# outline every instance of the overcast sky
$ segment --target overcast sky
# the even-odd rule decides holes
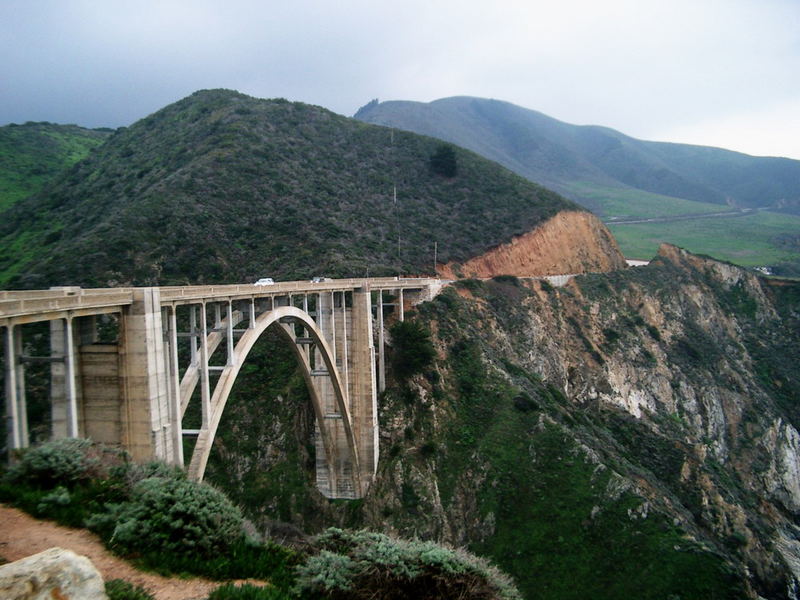
[[[800,0],[546,0],[476,2],[468,0],[294,0],[290,1],[206,0],[0,0],[0,124],[45,121],[93,126],[125,126],[201,88],[229,88],[262,98],[282,97],[319,105],[349,116],[372,98],[427,101],[459,94],[506,100],[574,124],[602,124],[638,138],[714,145],[759,155],[800,157]]]

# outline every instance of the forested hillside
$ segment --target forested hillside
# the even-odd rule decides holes
[[[39,190],[54,177],[88,155],[91,150],[103,142],[111,134],[110,130],[87,129],[74,125],[61,125],[50,123],[36,123],[30,122],[23,125],[12,124],[0,127],[0,211],[4,210],[19,200]]]
[[[103,286],[127,284],[241,282],[264,276],[286,279],[326,275],[377,275],[432,272],[435,242],[440,262],[463,261],[531,229],[564,209],[579,210],[574,204],[474,154],[419,135],[361,123],[314,106],[280,100],[259,100],[229,90],[201,91],[115,133],[100,148],[43,191],[9,210],[0,227],[0,284],[4,287],[43,287],[68,284]],[[435,158],[443,151],[452,164],[444,171]]]

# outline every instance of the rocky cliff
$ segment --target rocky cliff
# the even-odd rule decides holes
[[[440,276],[451,279],[462,277],[486,278],[504,274],[525,277],[574,273],[603,272],[624,268],[626,264],[615,239],[599,219],[590,213],[575,211],[561,211],[532,230],[467,261],[463,264],[451,263],[441,266],[438,270]]]
[[[368,526],[465,545],[489,557],[515,576],[527,598],[756,598],[795,598],[800,562],[798,443],[800,380],[795,367],[800,356],[800,290],[797,285],[774,286],[741,269],[665,246],[649,267],[578,276],[563,288],[508,276],[458,282],[431,302],[419,306],[415,318],[429,330],[438,357],[417,375],[393,383],[381,399],[381,459],[378,479],[362,503],[325,502],[313,489],[309,441],[313,427],[303,389],[287,387],[255,404],[242,395],[238,405],[242,421],[220,440],[210,477],[250,503],[254,515],[313,529],[327,523]],[[265,416],[251,440],[254,453],[243,446],[244,424],[254,410]],[[280,411],[273,420],[268,413],[276,401]]]

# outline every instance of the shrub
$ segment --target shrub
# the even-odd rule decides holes
[[[91,526],[102,529],[110,521],[116,522],[110,542],[113,546],[126,552],[190,553],[201,558],[206,558],[228,549],[242,537],[242,514],[222,493],[207,485],[177,478],[149,477],[134,484],[129,501],[108,507],[107,512],[92,519]]]
[[[431,340],[430,332],[419,322],[406,320],[394,323],[390,330],[394,347],[394,367],[397,374],[402,380],[422,371],[431,364],[436,355],[435,349]]]
[[[122,579],[113,579],[105,582],[105,591],[109,600],[155,600],[155,597],[143,588],[132,584]]]
[[[142,555],[137,562],[143,566],[166,576],[174,574],[196,574],[213,580],[222,581],[253,578],[270,581],[272,585],[285,591],[291,589],[295,582],[294,567],[300,562],[300,555],[277,544],[253,544],[242,538],[223,552],[219,552],[210,557],[204,557],[189,553],[162,552],[156,549]]]
[[[92,464],[88,451],[92,445],[91,441],[84,439],[67,438],[50,441],[40,446],[27,449],[21,456],[19,461],[8,470],[8,479],[15,483],[23,483],[33,487],[50,489],[58,485],[71,485],[79,481],[87,479],[91,471]]]
[[[450,178],[455,177],[458,169],[456,153],[453,147],[448,144],[440,144],[431,156],[429,160],[429,164],[432,172]]]
[[[298,581],[295,591],[300,597],[358,600],[363,598],[389,600],[420,597],[435,599],[478,598],[489,600],[520,600],[520,596],[510,579],[484,560],[461,550],[450,549],[430,542],[405,541],[382,534],[363,531],[351,532],[331,528],[315,538],[315,544],[322,550],[298,569]]]
[[[290,597],[287,593],[274,587],[267,587],[244,584],[239,586],[232,584],[227,584],[219,587],[210,594],[207,600],[280,600],[289,599]]]
[[[51,440],[43,444],[23,451],[18,462],[9,469],[6,476],[6,481],[17,485],[21,484],[33,489],[51,489],[57,486],[64,486],[71,490],[77,485],[87,484],[94,480],[99,480],[114,477],[114,472],[125,468],[129,463],[129,457],[124,451],[93,442],[87,439],[71,438]]]

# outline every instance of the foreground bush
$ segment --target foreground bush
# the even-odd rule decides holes
[[[22,451],[17,463],[10,468],[6,476],[7,480],[14,483],[23,483],[33,488],[50,489],[59,485],[70,487],[99,477],[106,474],[108,470],[125,462],[125,455],[121,451],[94,444],[90,440],[84,439],[69,438],[56,440]]]
[[[11,503],[37,517],[53,519],[65,525],[91,528],[114,550],[129,557],[136,557],[141,565],[164,574],[189,573],[222,580],[241,578],[270,579],[278,588],[289,589],[294,583],[293,567],[299,560],[295,553],[277,545],[249,543],[244,537],[242,514],[222,493],[205,484],[188,481],[183,469],[155,461],[142,464],[133,463],[123,451],[80,439],[63,439],[49,442],[22,452],[18,461],[0,480],[0,501]]]
[[[464,551],[451,549],[429,542],[399,540],[382,534],[363,531],[350,532],[332,528],[315,538],[315,545],[322,550],[298,569],[298,581],[295,591],[301,598],[324,598],[334,600],[357,600],[364,599],[399,600],[407,598],[519,600],[520,596],[510,579],[486,561]]]
[[[140,586],[134,585],[122,579],[113,579],[105,582],[105,591],[109,600],[155,600],[155,597]]]
[[[183,478],[161,477],[149,477],[138,482],[132,487],[129,501],[108,507],[108,512],[96,516],[90,521],[92,526],[102,530],[110,524],[114,524],[110,540],[112,546],[126,553],[146,553],[154,551],[169,553],[189,553],[195,558],[208,558],[226,551],[242,537],[243,518],[239,510],[222,493],[207,485],[189,481]]]
[[[285,592],[273,587],[256,586],[248,584],[244,584],[239,586],[232,584],[227,584],[216,589],[209,595],[208,600],[289,600],[290,596]]]

